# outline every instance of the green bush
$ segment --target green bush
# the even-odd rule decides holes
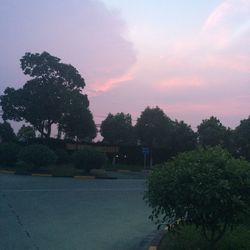
[[[20,146],[14,143],[4,143],[0,144],[0,164],[3,166],[13,166],[17,161],[18,154],[20,150]]]
[[[46,146],[37,144],[33,144],[35,145],[30,145],[26,147],[21,150],[18,156],[18,160],[28,165],[32,170],[46,166],[55,163],[56,159],[57,158],[55,153],[51,149]]]
[[[85,150],[80,150],[75,152],[72,157],[73,157],[73,161],[74,165],[76,168],[86,170],[84,171],[88,173],[91,169],[96,169],[100,168],[106,163],[107,159],[106,155],[104,153],[91,149],[83,149]]]
[[[151,217],[158,225],[167,224],[173,227],[181,221],[181,225],[193,225],[200,229],[205,237],[210,243],[210,249],[215,249],[215,246],[227,230],[236,226],[245,221],[250,212],[250,198],[249,194],[250,186],[250,163],[242,159],[235,159],[226,151],[219,147],[205,149],[201,148],[193,151],[181,154],[172,161],[164,164],[153,170],[149,177],[147,185],[147,191],[145,197],[149,204],[153,209]]]
[[[56,163],[59,164],[64,164],[69,163],[70,159],[69,153],[66,150],[62,149],[57,149],[54,151],[57,157]]]

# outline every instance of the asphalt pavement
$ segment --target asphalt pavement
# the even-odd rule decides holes
[[[144,190],[145,180],[141,179],[93,180],[81,180],[69,178],[37,177],[0,174],[0,250],[117,250],[135,250],[143,238],[152,231],[156,227],[147,219],[150,214],[150,210],[142,199]]]

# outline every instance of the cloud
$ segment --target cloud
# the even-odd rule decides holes
[[[166,89],[178,89],[183,88],[184,83],[186,87],[197,87],[202,86],[202,85],[204,81],[201,77],[197,76],[188,76],[180,77],[176,76],[176,77],[166,79],[157,84],[157,87],[159,87],[159,90]]]
[[[165,110],[165,112],[173,118],[183,119],[192,124],[198,124],[203,119],[213,115],[217,116],[233,128],[239,120],[249,115],[250,95],[249,85],[250,61],[250,31],[249,18],[250,6],[249,1],[223,1],[205,20],[196,36],[188,37],[182,37],[167,46],[163,49],[159,47],[159,54],[154,55],[148,54],[141,56],[143,58],[136,67],[136,71],[133,78],[123,86],[118,89],[114,89],[106,93],[103,99],[107,100],[108,106],[113,112],[118,112],[122,105],[123,111],[131,111],[135,116],[139,115],[138,110],[142,111],[147,105],[154,106],[158,105]],[[124,108],[121,103],[126,103]],[[117,104],[112,106],[112,102]]]
[[[191,37],[184,39],[180,42],[173,44],[172,53],[166,56],[159,63],[159,75],[164,79],[159,79],[156,85],[166,90],[184,87],[196,88],[205,85],[209,85],[216,83],[218,87],[228,81],[227,84],[236,84],[227,78],[228,74],[234,74],[233,79],[246,80],[250,71],[250,50],[249,46],[250,38],[250,5],[249,1],[234,1],[225,1],[218,6],[208,17],[201,29],[196,38]]]
[[[126,37],[127,29],[125,21],[121,18],[119,12],[109,10],[100,0],[74,0],[70,1],[54,0],[35,1],[29,0],[22,1],[12,0],[2,0],[0,10],[0,32],[1,36],[0,47],[0,54],[5,60],[0,61],[0,74],[4,83],[0,85],[3,88],[10,84],[18,86],[25,82],[19,67],[19,60],[27,51],[34,52],[39,52],[46,51],[62,59],[63,62],[71,64],[77,68],[85,79],[88,90],[93,92],[101,90],[106,91],[122,83],[122,79],[127,75],[130,69],[136,62],[136,53],[132,43]],[[21,79],[17,83],[13,84],[17,79]]]
[[[203,27],[204,32],[205,31],[215,28],[218,24],[219,23],[229,14],[230,14],[233,9],[234,9],[231,1],[224,1],[218,6],[216,8],[209,16],[206,21]]]
[[[234,17],[239,14],[244,16],[242,17],[245,17],[250,12],[249,7],[250,9],[250,4],[249,0],[225,0],[215,8],[215,9],[208,17],[203,27],[203,30],[208,30],[216,28],[219,25],[223,22],[232,17]]]
[[[89,93],[92,94],[93,90],[91,89],[94,89],[95,94],[102,93],[108,91],[113,88],[122,83],[129,81],[133,79],[133,76],[132,71],[129,71],[129,72],[125,74],[118,77],[112,78],[100,83],[101,82],[93,82],[91,88],[89,89]]]

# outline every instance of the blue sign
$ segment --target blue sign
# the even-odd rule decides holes
[[[145,154],[149,154],[149,148],[147,147],[143,147],[142,149],[142,153]]]

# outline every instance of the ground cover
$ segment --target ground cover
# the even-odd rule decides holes
[[[159,250],[211,250],[209,243],[202,237],[201,231],[196,229],[194,226],[185,226],[179,231],[171,231],[167,232],[160,245]],[[249,239],[250,232],[250,228],[249,224],[244,224],[246,225],[241,225],[236,228],[232,231],[227,231],[224,236],[218,244],[216,249],[223,250],[250,250],[250,237]]]

